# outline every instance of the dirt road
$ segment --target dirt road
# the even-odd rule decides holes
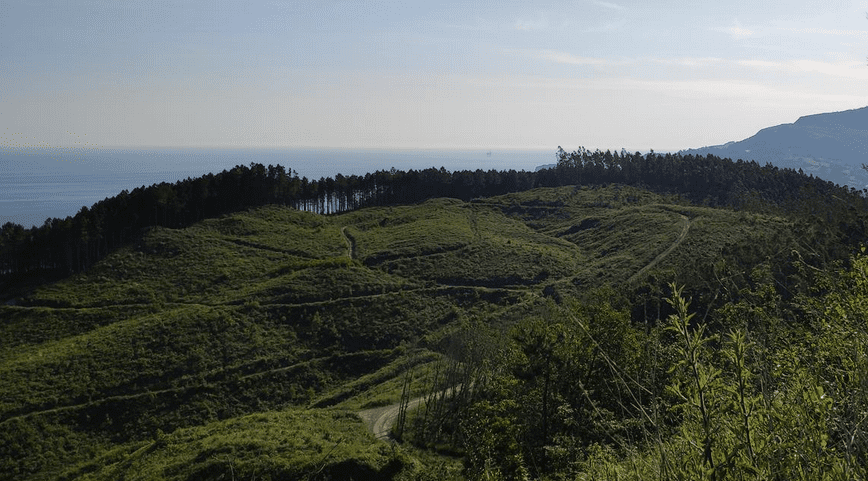
[[[386,440],[391,440],[391,430],[397,420],[400,410],[400,403],[396,403],[391,405],[359,411],[358,414],[362,419],[370,431],[374,434],[377,439]],[[427,399],[430,395],[413,399],[408,402],[407,409],[408,411],[417,407]],[[454,389],[460,389],[460,385],[445,391],[445,395],[451,395]],[[444,391],[433,394],[438,396],[444,393]]]
[[[632,284],[636,281],[649,270],[655,266],[675,249],[685,238],[689,230],[691,224],[690,219],[683,215],[679,214],[684,223],[682,230],[677,239],[664,251],[657,256],[649,263],[628,279],[627,283]]]
[[[386,440],[391,439],[391,430],[397,420],[400,410],[400,402],[392,405],[369,409],[361,411],[358,414],[365,423],[368,428],[374,435],[377,439]],[[411,400],[408,404],[407,410],[413,409],[423,402],[425,398],[422,397]]]

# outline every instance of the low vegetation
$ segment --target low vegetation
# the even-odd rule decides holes
[[[782,209],[722,209],[625,184],[540,188],[469,200],[439,198],[408,205],[374,206],[327,216],[268,204],[203,220],[184,227],[150,227],[139,239],[112,250],[85,271],[16,292],[0,314],[0,478],[17,479],[619,479],[865,479],[866,345],[865,313],[867,257],[842,237],[822,240],[832,229],[808,214]],[[356,412],[394,404],[403,406],[393,431],[397,445],[374,439]]]

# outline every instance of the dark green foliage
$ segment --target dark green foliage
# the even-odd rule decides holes
[[[865,259],[846,256],[861,213],[831,211],[841,221],[834,227],[810,208],[791,205],[784,194],[752,204],[741,199],[737,210],[692,204],[672,194],[680,189],[658,175],[656,192],[619,184],[532,189],[517,172],[508,186],[495,175],[468,182],[464,172],[380,173],[376,196],[344,178],[343,194],[324,198],[309,182],[279,181],[250,202],[266,204],[281,194],[310,210],[342,213],[327,216],[271,204],[213,218],[186,217],[175,185],[157,188],[154,209],[144,211],[154,226],[109,248],[98,236],[68,253],[83,270],[56,282],[10,290],[12,303],[0,308],[0,472],[17,479],[216,478],[416,478],[430,468],[453,477],[458,456],[466,478],[601,477],[688,479],[817,478],[864,479],[868,441],[864,426],[868,387],[865,327]],[[367,436],[352,411],[402,402],[400,435],[407,451],[391,450]],[[554,185],[571,176],[617,180],[608,155],[588,153],[591,162],[575,172],[568,165],[532,178]],[[227,189],[219,212],[236,209],[224,182],[255,186],[263,171],[252,165],[209,180],[212,189]],[[650,156],[649,173],[669,162],[718,169],[716,161]],[[4,239],[23,239],[23,232],[10,226]],[[427,199],[448,189],[455,198]]]
[[[157,479],[176,480],[199,479],[250,479],[264,477],[279,479],[394,479],[403,471],[412,471],[410,460],[401,452],[382,444],[377,445],[356,416],[345,412],[286,410],[245,416],[200,427],[179,430],[171,434],[157,432],[152,440],[120,446],[91,461],[65,471],[58,479]]]
[[[464,201],[543,187],[620,184],[632,186],[634,191],[610,200],[596,199],[592,205],[604,209],[642,201],[644,194],[635,192],[637,187],[703,205],[759,212],[789,213],[804,220],[803,229],[823,242],[823,250],[835,249],[838,244],[852,245],[865,237],[864,211],[867,203],[861,192],[829,183],[793,170],[708,156],[589,151],[582,148],[569,154],[559,147],[557,168],[533,172],[464,171],[451,173],[442,169],[378,172],[371,174],[308,181],[282,166],[254,164],[171,184],[163,183],[135,189],[104,200],[65,219],[47,219],[42,227],[27,229],[11,222],[0,227],[0,299],[8,299],[25,292],[29,285],[62,275],[87,269],[115,249],[142,238],[142,233],[153,227],[181,228],[219,215],[269,204],[288,205],[300,210],[327,214],[352,211],[365,207],[408,204],[446,196]],[[256,233],[256,227],[229,222],[212,225],[218,232],[243,235]],[[538,216],[553,204],[538,204],[524,210],[525,215]],[[303,255],[316,246],[302,245],[291,253]],[[280,243],[258,245],[289,253]],[[846,253],[846,249],[836,253],[839,258]],[[256,238],[239,243],[256,242]]]

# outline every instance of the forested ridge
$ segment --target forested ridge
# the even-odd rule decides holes
[[[791,169],[708,156],[667,154],[577,150],[569,153],[558,147],[557,167],[536,172],[483,170],[447,172],[444,168],[406,171],[391,169],[367,174],[310,180],[281,165],[238,165],[232,169],[171,183],[162,183],[119,193],[64,219],[47,219],[42,226],[28,229],[10,222],[0,227],[0,293],[7,291],[13,282],[42,275],[61,276],[82,271],[115,248],[140,237],[143,229],[153,226],[179,228],[210,217],[272,203],[323,214],[341,213],[371,206],[410,204],[437,197],[450,197],[465,201],[535,188],[616,183],[644,188],[655,192],[676,194],[696,204],[757,212],[774,211],[819,221],[833,229],[829,234],[849,245],[865,236],[863,213],[867,202],[863,191],[839,186]]]
[[[307,181],[282,168],[256,165],[124,193],[38,230],[4,226],[4,289],[1,294],[0,319],[0,479],[305,479],[482,480],[694,479],[868,480],[868,258],[860,244],[866,240],[864,194],[792,171],[711,157],[578,151],[558,153],[558,166],[538,172],[381,171],[367,176]],[[398,412],[387,443],[367,431],[359,413],[386,406]]]

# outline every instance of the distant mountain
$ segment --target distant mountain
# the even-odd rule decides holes
[[[741,141],[681,151],[684,154],[704,155],[710,153],[716,156],[747,160],[754,160],[761,164],[770,163],[779,167],[789,167],[838,184],[862,189],[868,187],[868,172],[861,168],[862,163],[868,163],[868,107],[858,109],[804,116],[791,124],[784,124],[763,129],[753,136]]]

